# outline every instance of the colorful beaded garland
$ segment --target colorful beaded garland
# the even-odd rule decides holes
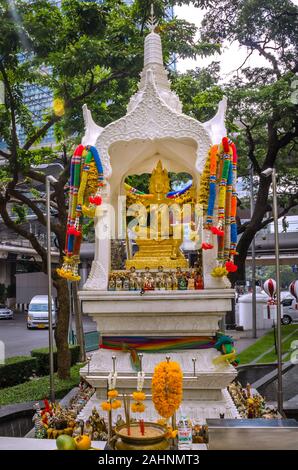
[[[65,246],[65,256],[63,262],[62,267],[57,269],[57,273],[61,277],[71,281],[76,281],[81,280],[78,271],[78,267],[80,260],[79,256],[82,237],[82,220],[83,216],[94,217],[96,207],[102,203],[101,191],[105,184],[103,168],[100,157],[97,150],[94,146],[88,146],[79,145],[75,150],[71,160],[69,188],[69,205]]]
[[[225,136],[220,145],[213,145],[209,152],[209,187],[208,204],[206,214],[205,227],[207,230],[206,240],[202,243],[202,249],[213,249],[212,235],[217,235],[217,248],[217,260],[218,264],[211,274],[215,277],[221,277],[238,269],[234,263],[234,255],[236,254],[237,234],[236,216],[237,204],[236,182],[237,178],[237,153],[235,144]],[[214,209],[217,202],[217,225],[214,224]]]

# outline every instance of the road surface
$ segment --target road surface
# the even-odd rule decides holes
[[[0,319],[0,341],[3,341],[5,345],[5,357],[25,355],[30,355],[31,350],[48,346],[48,329],[43,330],[39,329],[28,330],[26,324],[26,312],[16,312],[13,320],[8,320]],[[83,323],[85,333],[86,331],[96,331],[96,323],[89,318],[84,316]]]

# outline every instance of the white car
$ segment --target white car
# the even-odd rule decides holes
[[[37,295],[32,298],[29,305],[28,309],[27,320],[27,329],[36,328],[45,328],[49,326],[48,301],[48,295]],[[56,310],[54,301],[52,298],[52,324],[54,328],[56,324]]]
[[[13,319],[13,311],[4,305],[2,304],[0,304],[0,319]]]
[[[282,317],[281,321],[283,325],[287,325],[293,322],[294,321],[298,321],[298,304],[296,303],[296,299],[290,294],[289,294],[283,298],[281,302],[282,306]]]

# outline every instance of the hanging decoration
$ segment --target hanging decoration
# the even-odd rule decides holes
[[[276,282],[275,280],[270,278],[264,282],[263,288],[266,293],[269,297],[269,299],[267,303],[267,314],[266,318],[269,319],[275,319],[276,315],[276,298],[275,300],[276,294]]]
[[[237,233],[236,217],[237,201],[236,185],[237,175],[237,152],[235,144],[225,136],[219,145],[214,145],[210,148],[203,173],[201,183],[205,189],[204,193],[200,190],[198,200],[204,204],[206,200],[206,186],[207,176],[209,173],[209,178],[208,201],[205,205],[206,216],[205,223],[206,235],[201,247],[204,250],[214,249],[213,237],[217,235],[217,265],[210,274],[214,277],[221,277],[225,276],[230,272],[234,272],[238,269],[234,262],[234,256],[236,255]],[[214,212],[217,205],[217,213]]]
[[[294,298],[295,296],[296,302],[297,304],[298,300],[298,280],[295,280],[294,282],[293,280],[289,287],[289,291]]]
[[[217,337],[217,341],[214,347],[223,354],[213,359],[213,364],[217,365],[225,362],[230,363],[234,366],[236,366],[240,363],[238,359],[236,359],[236,350],[234,346],[234,340],[232,337],[219,333],[218,333]]]
[[[270,298],[271,300],[275,300],[274,299],[276,292],[276,282],[275,280],[270,278],[264,282],[263,288],[266,293]]]
[[[145,374],[143,371],[139,371],[137,377],[137,389],[132,395],[134,401],[131,406],[131,411],[134,412],[139,412],[141,413],[145,411],[145,404],[143,403],[146,398],[146,394],[143,391],[144,382],[145,378]]]
[[[108,399],[105,401],[101,403],[101,408],[102,406],[103,411],[110,411],[113,409],[117,409],[121,407],[122,405],[121,401],[117,398],[119,394],[116,388],[117,376],[117,372],[111,372],[108,377]]]
[[[79,255],[82,237],[82,225],[83,217],[94,218],[96,207],[102,204],[102,190],[106,184],[104,179],[103,168],[100,157],[97,150],[94,146],[88,146],[79,145],[75,151],[71,161],[70,171],[69,192],[69,203],[65,249],[65,254],[62,267],[57,269],[59,276],[71,281],[80,281],[78,270],[80,259]]]

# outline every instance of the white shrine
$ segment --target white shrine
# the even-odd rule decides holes
[[[125,178],[132,174],[151,173],[158,160],[171,172],[188,172],[199,189],[200,180],[210,145],[219,142],[226,134],[225,121],[226,99],[220,102],[217,114],[208,122],[202,123],[182,113],[182,105],[177,95],[172,90],[163,64],[161,38],[152,30],[145,39],[144,64],[138,91],[130,100],[126,115],[103,128],[95,124],[89,110],[84,105],[85,133],[82,144],[95,146],[100,154],[107,183],[104,195],[104,203],[96,209],[95,226],[96,237],[94,258],[89,276],[83,288],[79,293],[84,314],[88,314],[96,321],[101,337],[134,337],[138,336],[159,337],[171,337],[214,336],[219,330],[219,325],[231,307],[231,300],[234,296],[234,290],[230,288],[227,278],[216,278],[209,275],[216,264],[216,241],[213,249],[202,252],[202,265],[204,280],[204,290],[147,291],[142,295],[136,291],[108,291],[108,283],[111,270],[111,239],[103,234],[112,231],[122,233],[116,218],[111,215],[110,206],[118,213],[118,197],[125,194],[123,187]],[[218,418],[223,412],[226,418],[237,418],[238,413],[226,388],[237,375],[235,367],[224,361],[217,365],[212,360],[222,354],[214,348],[207,349],[179,350],[167,354],[181,365],[184,374],[182,410],[184,414],[203,421],[207,418]],[[90,364],[81,369],[81,375],[96,388],[96,393],[80,415],[86,419],[94,405],[98,406],[107,396],[107,378],[112,369],[112,356],[116,356],[117,390],[127,393],[136,389],[136,372],[132,369],[129,352],[100,349],[93,354]],[[145,378],[144,391],[150,394],[151,377],[156,364],[165,358],[166,354],[144,352],[142,362]],[[144,416],[148,419],[157,419],[153,405],[149,402]],[[120,408],[115,415],[124,413]]]

